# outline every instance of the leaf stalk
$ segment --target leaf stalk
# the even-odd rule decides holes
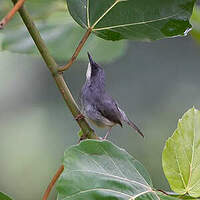
[[[61,165],[59,169],[57,171],[53,178],[49,184],[43,196],[42,200],[47,200],[51,191],[57,180],[60,176],[64,169],[64,165]]]
[[[68,63],[64,66],[59,68],[58,71],[61,72],[62,72],[70,68],[73,63],[76,59],[85,43],[90,35],[92,31],[92,29],[90,28],[88,28],[82,39],[79,44],[71,58]]]
[[[26,0],[18,0],[18,1],[14,6],[11,11],[9,11],[7,15],[0,21],[0,29],[3,29],[8,22],[12,19],[15,14],[23,5],[25,1]]]

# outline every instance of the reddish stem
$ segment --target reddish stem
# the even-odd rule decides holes
[[[92,29],[90,28],[88,28],[85,34],[80,42],[73,55],[69,61],[65,66],[59,68],[58,71],[62,72],[68,69],[73,63],[75,61],[81,50],[88,38],[92,31]]]
[[[64,165],[61,165],[59,169],[57,171],[50,183],[47,188],[43,196],[42,200],[47,200],[50,193],[57,180],[63,171],[64,169]]]
[[[25,1],[26,0],[18,0],[18,1],[14,6],[10,12],[0,21],[0,29],[3,29],[5,26],[12,18],[15,14],[23,5]]]

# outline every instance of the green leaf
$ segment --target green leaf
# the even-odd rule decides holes
[[[181,198],[172,197],[167,195],[165,195],[159,192],[156,192],[157,194],[158,199],[161,200],[185,200]],[[138,199],[142,200],[150,200],[150,198],[148,196],[144,195],[143,196]],[[135,198],[132,198],[128,200],[139,200],[137,199],[139,198],[133,199]]]
[[[172,192],[164,192],[168,195],[164,195],[163,193],[159,192],[158,195],[162,195],[175,198],[177,199],[186,200],[195,200],[195,199],[199,200],[199,198],[192,197],[187,194],[183,195],[180,195],[176,193]]]
[[[189,19],[192,13],[193,8],[195,0],[134,0],[103,0],[99,1],[93,0],[67,0],[67,2],[70,13],[76,22],[84,28],[88,28],[91,27],[96,35],[102,38],[109,40],[131,39],[136,40],[154,40],[169,37],[184,35],[191,29],[191,24],[189,23]]]
[[[157,193],[161,200],[181,200],[179,199],[183,200],[185,199],[181,197],[181,198],[169,196],[170,195],[165,195],[159,192]]]
[[[141,163],[140,163],[131,156],[124,150],[107,141],[86,140],[77,145],[66,150],[64,156],[64,170],[59,179],[57,186],[58,196],[58,200],[62,200],[66,199],[73,200],[94,200],[103,199],[116,200],[114,199],[123,200],[128,200],[132,198],[136,198],[140,200],[144,199],[144,197],[150,200],[159,199],[156,193],[152,189],[152,183],[149,175]]]
[[[79,27],[77,27],[74,21],[65,9],[66,5],[65,1],[60,0],[55,2],[51,0],[48,2],[47,0],[41,1],[37,0],[28,0],[25,4],[28,9],[31,13],[39,30],[53,57],[60,61],[66,62],[72,55],[78,45],[79,42],[83,36],[85,31]],[[3,36],[2,43],[0,40],[0,47],[3,50],[8,50],[12,52],[23,53],[38,54],[38,51],[29,34],[23,23],[18,18],[10,22],[2,32]],[[91,35],[81,52],[78,58],[82,60],[88,60],[87,55],[87,51],[94,52],[97,61],[112,61],[118,57],[123,55],[126,50],[127,46],[127,41],[120,41],[116,43],[111,41],[107,42],[104,40]],[[0,12],[3,11],[8,10],[8,6],[5,6],[4,10],[0,7]],[[4,5],[8,2],[6,1],[3,5]],[[14,30],[15,34],[12,34]]]
[[[191,23],[193,27],[192,31],[191,32],[192,37],[199,43],[200,43],[200,8],[199,6],[195,6],[194,11],[193,9],[193,13],[191,19]]]
[[[169,182],[171,189],[175,192],[179,194],[183,194],[187,193],[193,197],[200,197],[200,111],[194,108],[192,108],[185,113],[178,123],[178,127],[173,134],[167,141],[162,155],[162,163],[165,175]]]
[[[5,194],[1,192],[0,193],[0,200],[13,200]]]

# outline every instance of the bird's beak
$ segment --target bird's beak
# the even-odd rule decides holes
[[[91,66],[94,64],[96,63],[92,60],[91,54],[90,56],[89,52],[87,52],[90,64],[91,64]]]

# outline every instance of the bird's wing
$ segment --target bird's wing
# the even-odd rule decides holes
[[[113,98],[107,95],[103,97],[101,98],[103,99],[98,100],[100,101],[96,103],[97,110],[101,113],[101,115],[110,121],[120,125],[121,127],[122,125],[121,120],[120,113],[118,109],[117,105],[114,99],[111,99]]]

